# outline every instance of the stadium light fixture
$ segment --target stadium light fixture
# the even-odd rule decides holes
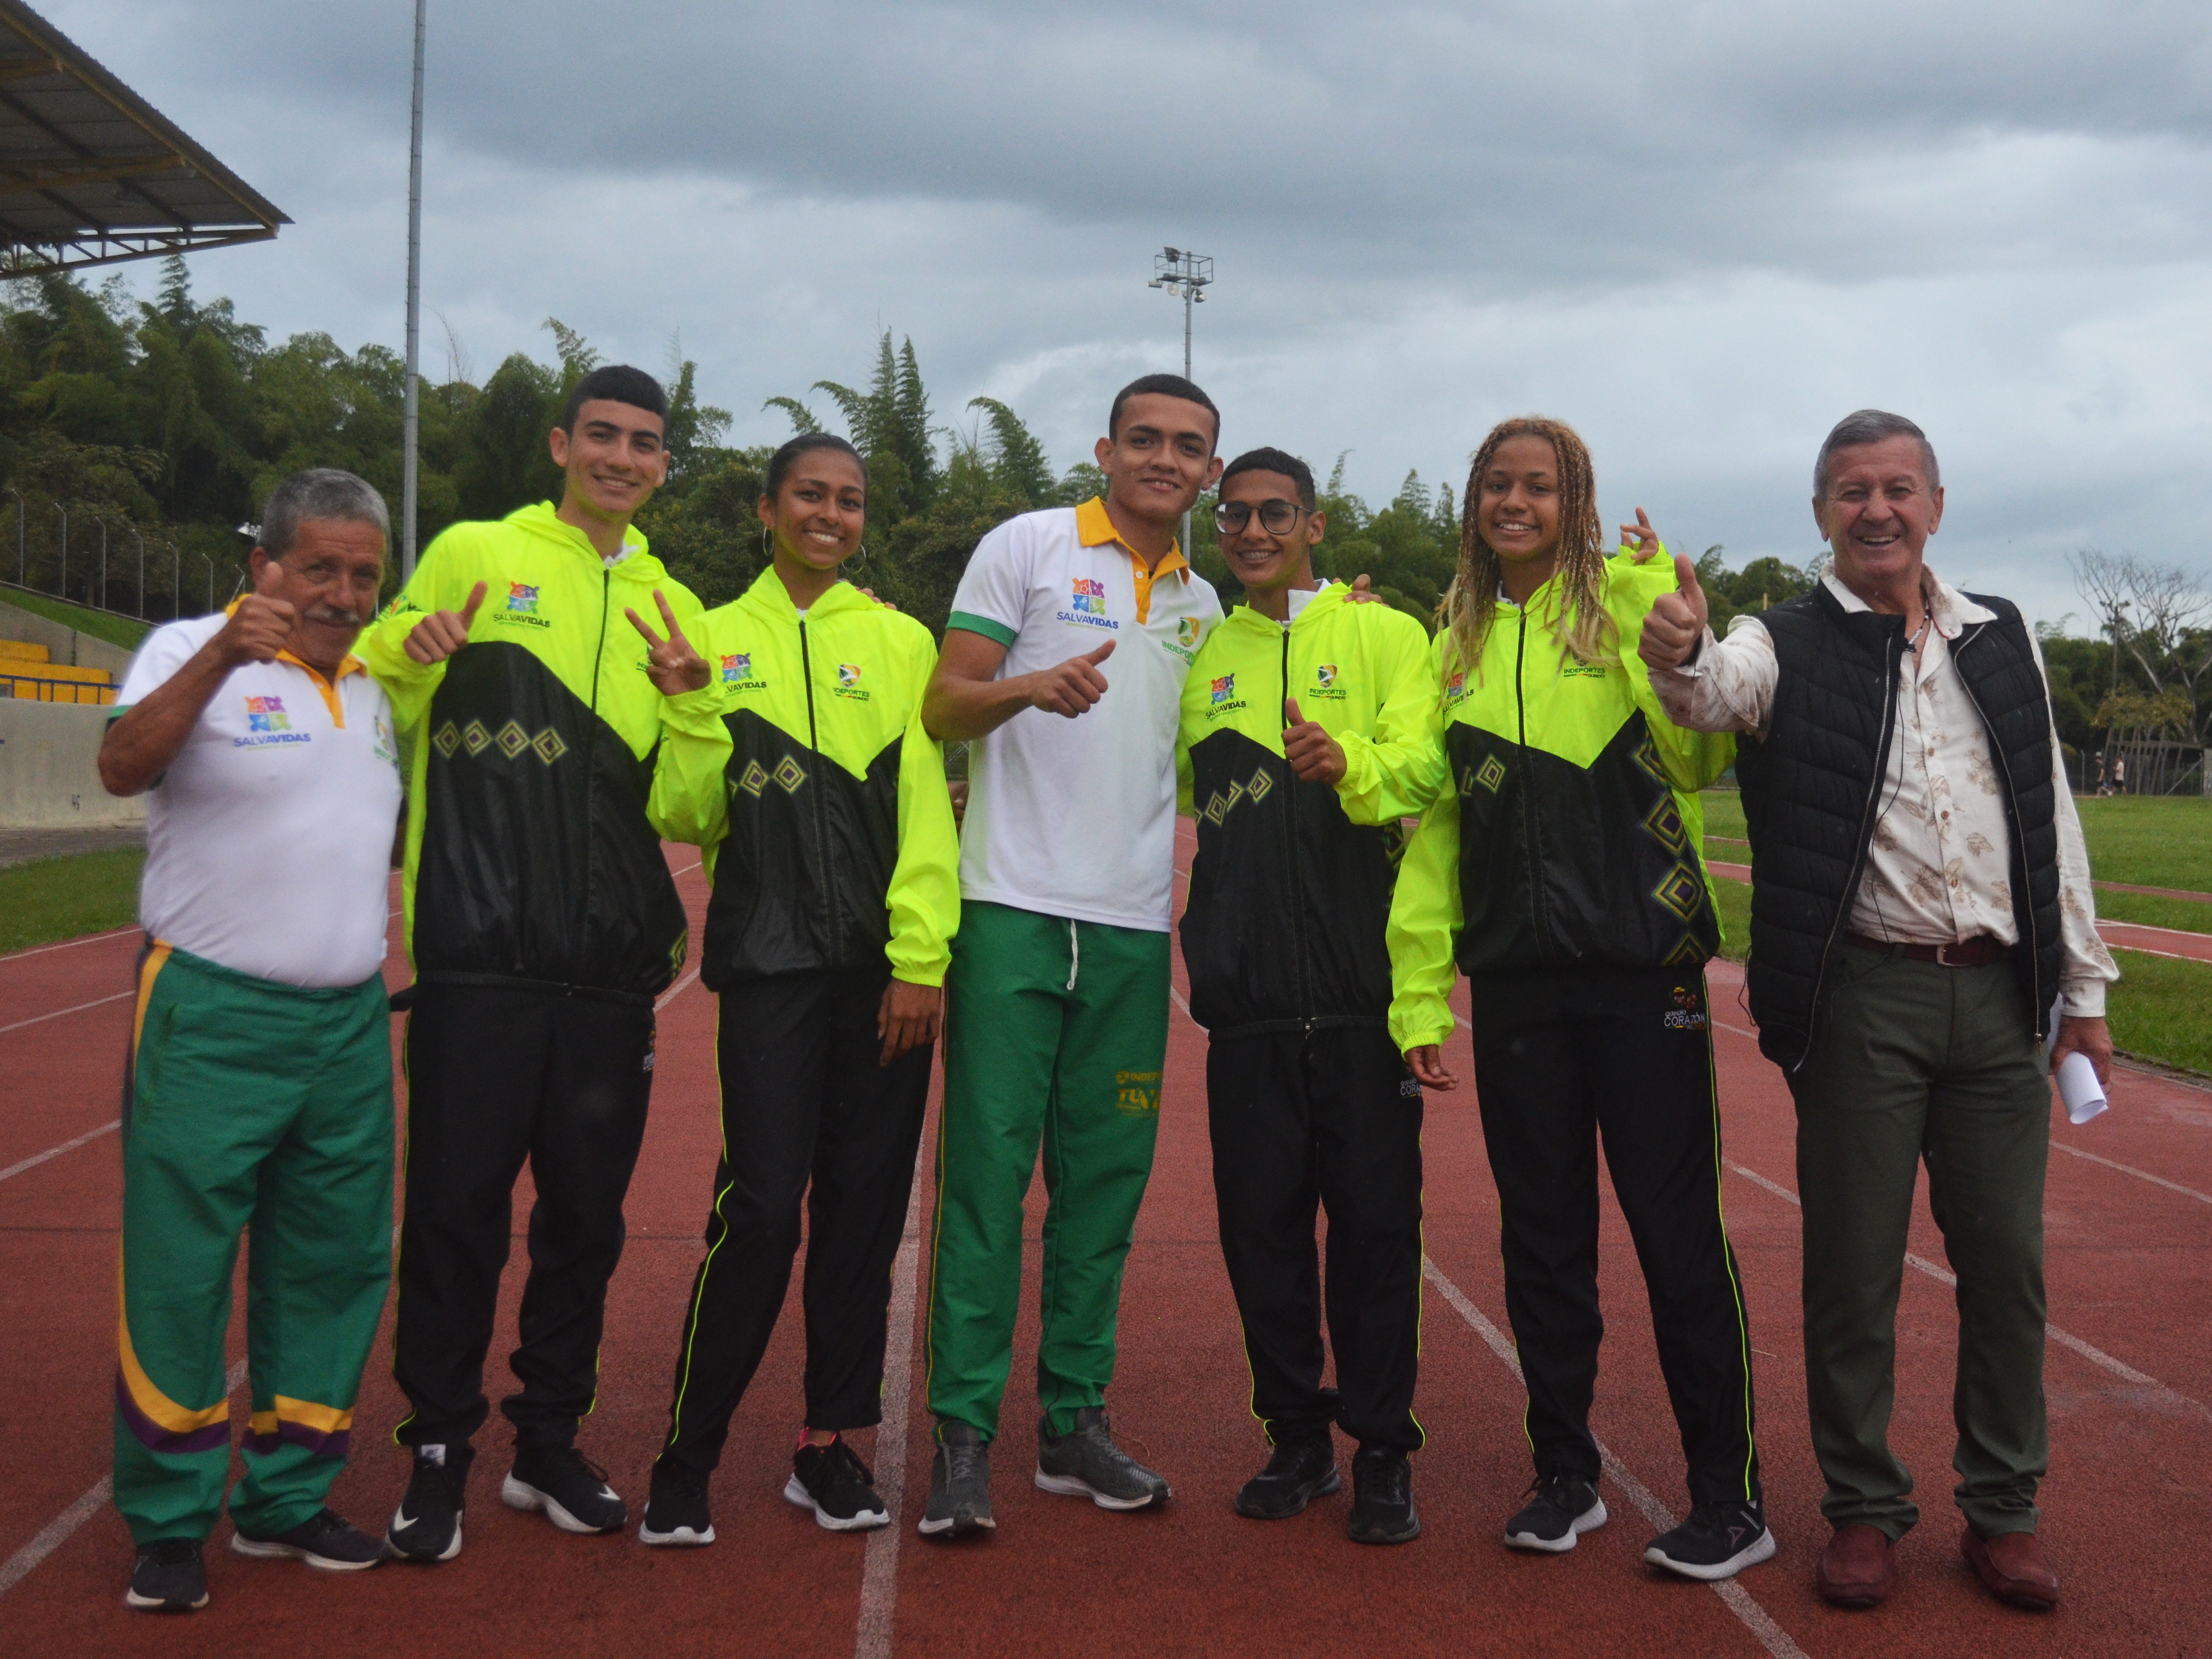
[[[1184,379],[1192,379],[1193,306],[1204,301],[1204,289],[1214,281],[1212,258],[1170,246],[1154,258],[1154,276],[1147,286],[1180,296],[1184,303]],[[1187,511],[1182,520],[1182,544],[1186,558],[1189,557],[1191,516]]]

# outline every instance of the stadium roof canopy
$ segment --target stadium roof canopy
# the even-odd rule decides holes
[[[272,238],[289,218],[20,0],[0,0],[0,276],[21,276]]]

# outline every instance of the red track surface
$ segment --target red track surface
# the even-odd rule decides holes
[[[1854,1616],[1822,1607],[1809,1581],[1825,1531],[1803,1421],[1796,1211],[1763,1182],[1794,1188],[1790,1109],[1778,1073],[1757,1056],[1727,968],[1713,973],[1728,1164],[1724,1194],[1752,1307],[1768,1500],[1782,1554],[1741,1577],[1735,1598],[1651,1574],[1638,1559],[1650,1529],[1617,1480],[1604,1489],[1614,1521],[1567,1557],[1529,1559],[1504,1550],[1497,1534],[1529,1476],[1513,1376],[1453,1300],[1503,1326],[1494,1200],[1470,1087],[1429,1104],[1426,1244],[1438,1277],[1427,1296],[1419,1411],[1431,1437],[1415,1468],[1425,1536],[1400,1550],[1362,1550],[1341,1538],[1342,1498],[1273,1527],[1238,1520],[1227,1497],[1264,1455],[1214,1234],[1202,1095],[1203,1033],[1175,1015],[1158,1165],[1127,1275],[1116,1430],[1175,1482],[1176,1502],[1160,1515],[1114,1516],[1029,1485],[1027,1364],[1035,1343],[1035,1250],[994,1490],[1001,1529],[978,1547],[935,1547],[913,1534],[929,1458],[915,1344],[893,1352],[891,1388],[908,1389],[908,1433],[874,1461],[902,1464],[907,1497],[898,1527],[863,1539],[827,1534],[777,1497],[799,1410],[796,1298],[739,1416],[715,1490],[718,1545],[693,1553],[648,1552],[629,1539],[573,1539],[495,1502],[505,1446],[495,1417],[471,1491],[465,1555],[450,1566],[337,1577],[210,1552],[213,1605],[190,1620],[149,1620],[121,1607],[128,1535],[104,1505],[25,1572],[34,1543],[106,1474],[113,1360],[112,1265],[120,1185],[112,1134],[0,1179],[0,1624],[15,1651],[164,1654],[744,1654],[1316,1653],[2039,1655],[2212,1653],[2212,1595],[2199,1566],[2212,1520],[2212,1386],[2204,1376],[2205,1312],[2212,1299],[2212,1096],[2132,1072],[2118,1079],[2112,1112],[2081,1130],[2056,1119],[2049,1200],[2049,1279],[2055,1334],[2046,1375],[2055,1439],[2044,1535],[2068,1583],[2061,1610],[2037,1618],[1990,1602],[1957,1559],[1948,1472],[1953,1310],[1942,1283],[1908,1271],[1900,1314],[1897,1443],[1920,1476],[1926,1522],[1899,1551],[1899,1589],[1887,1608]],[[663,1012],[654,1113],[629,1202],[630,1242],[611,1299],[600,1405],[581,1438],[638,1509],[660,1429],[679,1310],[696,1259],[715,1142],[710,998],[692,983]],[[0,1034],[0,1170],[111,1123],[131,1003],[124,999]],[[1607,1202],[1601,1285],[1612,1316],[1593,1426],[1626,1472],[1679,1512],[1680,1463],[1626,1229]],[[0,961],[0,1028],[128,991],[136,939],[128,934]],[[333,1501],[362,1524],[380,1528],[404,1486],[404,1456],[383,1440],[401,1409],[380,1348],[362,1393],[356,1454]],[[519,1237],[491,1381],[501,1390],[521,1268]],[[1912,1248],[1939,1267],[1942,1247],[1923,1209]],[[679,878],[697,922],[704,890],[694,872]]]

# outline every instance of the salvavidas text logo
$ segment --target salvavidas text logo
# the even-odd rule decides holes
[[[1236,695],[1235,672],[1209,679],[1209,696],[1207,713],[1209,717],[1243,709],[1248,705]]]
[[[292,730],[281,696],[246,696],[244,700],[249,735],[232,739],[234,747],[254,747],[310,742],[313,734]]]
[[[1118,623],[1106,615],[1105,586],[1103,581],[1081,576],[1072,578],[1069,607],[1059,612],[1056,619],[1067,623],[1111,629],[1118,629]]]
[[[750,653],[719,653],[720,678],[722,683],[743,690],[763,689],[766,684],[764,678],[755,677],[751,657]]]
[[[538,614],[541,586],[510,581],[504,607],[493,613],[495,620],[505,623],[539,628],[550,628],[550,622]]]

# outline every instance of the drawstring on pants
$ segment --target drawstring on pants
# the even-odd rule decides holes
[[[1079,944],[1076,921],[1071,918],[1069,924],[1071,947],[1071,960],[1070,975],[1065,989],[1071,994],[1075,990],[1079,961]]]

